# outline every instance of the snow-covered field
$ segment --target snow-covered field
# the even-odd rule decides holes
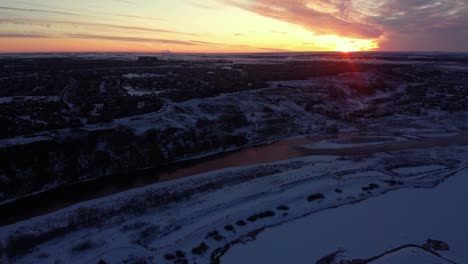
[[[406,140],[402,137],[382,136],[377,136],[373,137],[371,136],[357,137],[359,136],[354,137],[350,137],[337,139],[322,140],[318,142],[306,145],[305,147],[313,149],[322,149],[320,148],[331,149],[329,148],[335,149],[353,147],[362,146],[375,145],[387,142],[392,142]]]
[[[152,95],[156,95],[160,93],[161,93],[161,91],[149,90],[135,89],[131,86],[123,86],[123,88],[127,93],[128,95],[133,96],[139,96]],[[135,78],[137,78],[136,76]]]
[[[468,199],[466,188],[468,184],[468,169],[458,172],[435,189],[403,189],[373,198],[360,203],[347,205],[313,214],[277,227],[269,228],[258,236],[255,241],[233,247],[222,259],[222,263],[313,263],[334,252],[341,251],[334,263],[340,263],[339,260],[368,259],[404,245],[423,245],[427,239],[441,240],[449,245],[450,250],[439,252],[443,257],[456,263],[468,263],[468,257],[468,212],[464,205]],[[451,263],[418,248],[412,248],[389,254],[371,263]]]
[[[7,97],[0,97],[0,104],[7,103],[15,102],[30,101],[46,101],[50,102],[54,101],[58,101],[60,99],[56,96],[16,96],[12,97],[11,96]]]
[[[325,156],[310,156],[269,164],[249,166],[222,170],[137,189],[73,206],[54,213],[0,228],[0,237],[13,263],[96,263],[103,259],[107,263],[122,263],[123,259],[135,261],[144,259],[148,263],[170,263],[187,260],[191,263],[225,262],[230,263],[284,263],[285,259],[297,263],[309,263],[336,251],[343,250],[339,257],[344,259],[372,257],[408,243],[420,245],[428,239],[439,239],[449,244],[451,250],[441,255],[462,262],[468,260],[464,249],[466,229],[462,224],[468,215],[463,212],[463,188],[466,181],[468,148],[460,146],[428,149],[423,152],[410,150],[353,157]],[[46,233],[50,238],[39,242],[18,256],[11,255],[23,248],[11,249],[18,242],[11,237],[29,236],[30,241],[34,241]],[[398,251],[387,258],[428,257],[427,252]],[[153,202],[162,197],[179,197],[162,204]],[[52,232],[63,229],[69,230],[57,236]],[[70,223],[81,227],[77,229],[69,228]],[[102,212],[104,218],[93,224]],[[259,232],[258,240],[250,243]],[[430,189],[415,189],[415,187],[434,188]],[[428,162],[438,166],[427,166]],[[446,179],[447,183],[437,186]]]

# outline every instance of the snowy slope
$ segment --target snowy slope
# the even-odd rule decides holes
[[[427,238],[439,239],[450,245],[450,251],[442,252],[443,256],[457,263],[468,263],[468,228],[466,224],[468,220],[468,211],[465,206],[468,196],[466,189],[468,185],[468,170],[464,169],[435,189],[407,189],[397,191],[359,203],[325,211],[276,227],[267,230],[258,236],[256,241],[234,247],[222,259],[222,263],[313,263],[323,257],[338,250],[345,251],[339,258],[346,259],[366,259],[402,245],[409,244],[422,245]],[[450,263],[423,252],[401,252],[371,263]]]

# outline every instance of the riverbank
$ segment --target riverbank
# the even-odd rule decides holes
[[[129,174],[125,173],[106,176],[67,185],[63,185],[56,188],[22,197],[0,204],[0,214],[4,216],[0,220],[0,226],[11,224],[16,222],[52,212],[81,202],[104,197],[136,188],[140,188],[151,184],[164,182],[199,174],[229,168],[274,162],[303,156],[303,152],[295,146],[313,142],[321,138],[314,139],[307,137],[298,137],[288,139],[263,143],[243,148],[231,150],[179,161],[167,164],[162,164],[156,167],[137,170]]]

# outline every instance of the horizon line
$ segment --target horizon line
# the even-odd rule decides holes
[[[378,51],[372,50],[374,51],[346,51],[348,52],[340,51],[266,51],[244,52],[183,52],[151,51],[147,52],[143,51],[44,51],[22,52],[0,52],[0,55],[12,55],[35,54],[88,54],[92,53],[105,54],[164,54],[168,55],[171,54],[176,55],[178,54],[183,55],[187,55],[194,54],[192,55],[223,54],[227,55],[232,54],[275,54],[294,53],[298,54],[303,53],[339,53],[343,54],[358,53],[468,53],[468,51],[455,51],[433,50],[410,50]]]

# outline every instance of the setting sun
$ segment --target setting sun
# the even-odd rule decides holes
[[[326,36],[314,36],[314,40],[311,40],[311,44],[318,47],[323,50],[332,51],[346,52],[361,51],[370,51],[379,48],[379,46],[376,40],[358,39],[346,38],[333,35],[328,35]]]
[[[378,48],[378,45],[376,41],[370,40],[348,39],[341,38],[337,38],[336,41],[335,51],[348,52],[363,51],[367,51],[372,50]]]

